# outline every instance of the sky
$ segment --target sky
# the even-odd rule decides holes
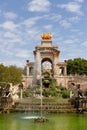
[[[60,62],[64,61],[65,60],[77,58],[79,57],[87,59],[87,0],[0,0],[0,64],[3,64],[7,66],[11,65],[15,65],[19,67],[24,67],[26,64],[26,60],[29,60],[30,62],[34,61],[33,50],[34,52],[35,46],[42,44],[41,43],[41,35],[45,32],[51,32],[53,36],[52,41],[53,45],[57,45],[60,51]]]

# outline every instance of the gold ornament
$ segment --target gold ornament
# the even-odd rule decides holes
[[[51,40],[52,38],[52,34],[50,33],[43,33],[41,36],[42,40]]]

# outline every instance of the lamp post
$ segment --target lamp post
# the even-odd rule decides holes
[[[40,93],[41,95],[40,94],[41,98],[41,119],[42,117],[42,90],[43,92],[42,85],[42,75],[40,81],[40,87],[41,85],[40,89],[41,88]]]

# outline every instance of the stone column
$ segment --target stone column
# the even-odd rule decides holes
[[[64,76],[68,75],[67,74],[66,65],[64,68]]]
[[[41,52],[37,51],[35,59],[35,76],[36,74],[35,78],[40,79],[41,73],[41,58],[40,53]]]
[[[26,75],[29,76],[29,61],[27,59],[26,63],[27,61],[26,68]]]
[[[53,66],[54,72],[54,76],[57,75],[57,64],[58,60],[57,62],[58,58],[57,54],[58,53],[54,52],[54,59]]]

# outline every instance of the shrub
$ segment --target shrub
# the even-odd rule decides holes
[[[45,90],[43,90],[43,96],[48,97],[49,95],[49,91]]]
[[[62,97],[65,98],[69,98],[70,96],[70,91],[69,90],[66,90],[62,91]]]
[[[29,91],[23,91],[23,97],[29,97]]]
[[[50,91],[50,95],[53,96],[57,96],[57,92],[55,91]]]

